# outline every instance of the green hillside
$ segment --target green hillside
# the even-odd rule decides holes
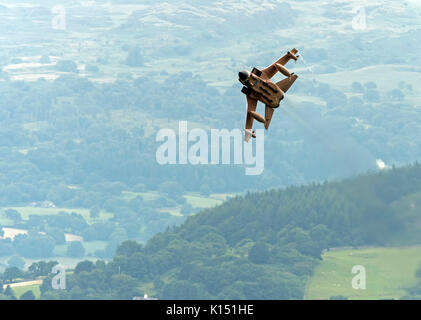
[[[420,261],[417,254],[421,249],[417,247],[400,249],[366,249],[362,251],[334,251],[322,254],[325,249],[339,247],[408,245],[419,243],[419,211],[416,199],[421,186],[421,166],[417,164],[407,167],[387,170],[340,181],[247,194],[243,197],[237,196],[218,206],[189,217],[184,224],[153,237],[144,247],[129,240],[120,246],[114,259],[108,264],[92,264],[86,272],[73,275],[72,281],[74,288],[65,293],[48,290],[48,282],[44,282],[42,290],[44,298],[64,298],[80,294],[79,286],[91,289],[82,293],[92,298],[128,298],[132,295],[145,293],[152,294],[164,299],[300,299],[306,294],[306,298],[327,298],[337,295],[345,295],[351,298],[398,298],[405,294],[404,288],[416,284],[414,275]],[[362,293],[353,293],[345,289],[350,283],[350,270],[356,263],[367,267],[367,290]],[[81,283],[88,276],[101,283],[96,289]],[[125,284],[124,288],[111,286],[115,277]],[[311,280],[306,293],[306,282],[312,274]],[[413,200],[408,208],[408,198]]]
[[[38,298],[40,297],[40,288],[39,284],[32,284],[34,285],[20,286],[16,287],[12,289],[15,296],[19,299],[24,293],[28,291],[32,291],[35,297]]]
[[[417,269],[421,264],[421,247],[417,246],[415,247],[377,248],[338,250],[327,252],[322,255],[323,260],[316,268],[309,282],[305,297],[305,299],[328,299],[334,296],[342,296],[351,299],[398,299],[406,294],[406,289],[417,284],[417,279],[415,275]],[[356,290],[352,288],[352,278],[356,275],[352,273],[352,268],[357,265],[364,266],[366,271],[366,290]]]

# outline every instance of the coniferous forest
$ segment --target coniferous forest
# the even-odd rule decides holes
[[[47,299],[110,298],[129,299],[146,291],[162,299],[195,299],[199,297],[210,299],[302,299],[306,282],[321,259],[321,252],[337,247],[390,246],[417,244],[420,240],[419,229],[416,225],[420,218],[419,209],[412,209],[408,204],[408,198],[414,206],[421,204],[421,166],[416,164],[412,166],[364,175],[342,181],[304,186],[248,194],[243,197],[236,197],[217,207],[209,209],[187,219],[184,224],[155,236],[144,246],[132,241],[126,241],[117,250],[116,257],[110,262],[81,262],[69,280],[70,289],[62,292],[49,288],[51,279],[47,278],[41,287],[42,297]]]

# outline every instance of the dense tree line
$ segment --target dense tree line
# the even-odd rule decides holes
[[[42,80],[32,83],[10,81],[0,82],[0,93],[3,97],[0,103],[0,151],[2,155],[0,163],[0,205],[25,204],[34,201],[50,200],[61,206],[90,208],[96,206],[103,208],[119,196],[121,190],[135,190],[137,185],[142,184],[149,190],[159,190],[161,185],[176,180],[179,187],[187,191],[234,192],[249,189],[260,189],[343,177],[376,168],[376,159],[381,158],[387,163],[407,163],[416,160],[421,153],[416,138],[420,132],[416,120],[418,110],[403,100],[382,103],[382,113],[377,112],[376,103],[358,95],[348,99],[344,93],[325,84],[303,79],[291,92],[316,97],[325,101],[327,109],[323,111],[319,105],[307,102],[285,101],[285,108],[277,112],[276,124],[266,138],[265,161],[263,176],[253,177],[244,175],[244,166],[198,166],[188,165],[162,166],[157,163],[155,156],[159,143],[154,140],[158,125],[147,130],[145,119],[187,120],[191,123],[229,129],[242,127],[244,114],[242,108],[222,108],[227,105],[238,106],[245,104],[238,84],[222,94],[207,84],[200,76],[189,73],[169,74],[162,84],[142,76],[131,81],[119,80],[111,84],[95,84],[74,74],[65,74],[52,83]],[[354,84],[352,90],[366,92],[377,89],[374,83]],[[408,91],[407,84],[403,83],[401,92]],[[391,123],[405,123],[404,128]],[[143,120],[137,124],[136,117]]]
[[[302,299],[306,281],[320,260],[322,251],[334,247],[372,245],[410,244],[419,243],[418,231],[410,226],[417,213],[403,211],[401,200],[418,192],[421,187],[421,165],[416,165],[360,176],[347,180],[267,191],[234,198],[215,208],[208,209],[190,218],[182,225],[155,236],[144,245],[131,241],[126,241],[119,247],[113,260],[108,263],[99,261],[95,264],[85,262],[76,269],[80,271],[70,276],[69,289],[61,292],[49,289],[49,279],[43,282],[43,298],[69,299],[77,297],[90,299],[103,298],[116,298],[127,299],[134,294],[149,293],[163,299]]]

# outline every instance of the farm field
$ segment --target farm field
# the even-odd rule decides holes
[[[29,206],[20,206],[22,207],[16,206],[18,207],[5,207],[0,209],[0,224],[6,224],[10,223],[10,219],[6,218],[4,211],[8,209],[13,209],[19,212],[24,220],[27,220],[30,215],[54,215],[60,212],[69,212],[67,213],[75,212],[83,216],[87,223],[90,224],[101,221],[104,221],[112,218],[112,214],[107,212],[101,211],[99,217],[94,219],[90,217],[89,209],[81,208],[45,208]]]
[[[223,193],[219,194],[212,194],[208,196],[204,196],[197,193],[188,193],[183,196],[188,204],[190,204],[193,208],[198,210],[212,207],[221,204],[230,197],[234,196],[234,194],[227,194]],[[150,192],[137,192],[123,191],[122,195],[122,199],[129,201],[137,196],[141,196],[145,202],[154,201],[160,198],[160,193],[152,191]],[[176,216],[181,216],[180,210],[181,206],[169,208],[161,208],[160,211],[169,213]]]
[[[421,69],[418,67],[398,65],[373,65],[371,66],[354,70],[350,70],[318,75],[314,77],[319,81],[329,84],[339,89],[346,91],[350,89],[353,82],[359,82],[362,78],[366,82],[373,82],[378,83],[378,88],[382,91],[389,91],[398,87],[403,78],[406,83],[410,84],[416,89],[421,80]],[[378,80],[382,78],[382,82]]]
[[[89,209],[81,208],[47,208],[28,206],[14,206],[12,207],[5,207],[0,209],[0,227],[3,227],[4,234],[3,238],[9,238],[13,239],[17,234],[27,234],[28,230],[13,227],[14,222],[6,217],[5,211],[8,209],[13,209],[17,211],[21,214],[23,220],[27,220],[30,215],[54,215],[63,212],[75,212],[81,215],[90,224],[110,219],[113,215],[105,211],[101,211],[99,218],[92,219],[89,213]],[[94,259],[96,252],[106,249],[107,245],[106,241],[82,241],[85,251],[85,257],[81,258],[67,258],[67,248],[70,242],[78,240],[80,236],[69,234],[65,234],[66,238],[66,244],[56,245],[54,249],[54,256],[48,260],[56,260],[67,267],[72,268],[82,259]],[[234,194],[212,194],[208,196],[203,196],[197,193],[188,193],[184,195],[186,203],[190,204],[196,212],[202,209],[209,208],[220,204]],[[141,195],[145,202],[151,202],[160,198],[160,194],[154,191],[148,192],[135,192],[123,191],[121,198],[127,201]],[[162,208],[158,211],[170,213],[175,216],[183,216],[181,213],[181,205],[169,208]],[[8,260],[13,256],[4,256],[0,258],[0,269],[3,270],[8,267]],[[24,258],[26,268],[32,263],[41,259],[30,259]]]
[[[42,280],[35,280],[31,281],[28,281],[10,284],[11,290],[12,288],[13,293],[16,297],[18,299],[26,292],[30,290],[34,293],[34,295],[37,299],[39,298],[41,294],[40,287],[42,283]],[[4,284],[6,285],[3,285],[3,289],[7,289],[5,288],[9,285],[8,284]]]
[[[55,256],[57,257],[45,258],[34,258],[36,259],[28,258],[23,258],[25,262],[25,269],[31,265],[32,263],[42,261],[56,261],[60,264],[66,267],[66,269],[73,269],[80,261],[85,260],[95,261],[99,259],[97,258],[90,257],[78,258],[71,258],[63,256]],[[2,256],[4,257],[0,257],[0,270],[2,273],[7,266],[8,268],[8,260],[12,257],[8,256]]]
[[[105,241],[85,241],[83,242],[83,246],[85,249],[85,255],[89,257],[90,256],[95,254],[95,251],[99,250],[103,250],[107,247],[107,242]],[[54,249],[54,254],[58,257],[66,256],[67,249],[68,243],[66,244],[60,245],[56,245]]]
[[[20,299],[21,296],[26,292],[30,290],[32,291],[36,299],[39,299],[41,294],[40,288],[40,284],[32,284],[34,285],[29,285],[13,287],[12,290],[16,298]]]
[[[416,284],[415,272],[421,264],[421,246],[414,247],[380,248],[371,248],[355,250],[348,250],[330,251],[323,254],[323,260],[320,265],[316,268],[309,282],[306,294],[304,299],[313,300],[328,299],[333,296],[344,296],[350,299],[398,299],[406,294],[404,289]],[[352,268],[357,265],[364,266],[366,271],[366,290],[356,290],[352,288],[352,280],[355,274],[352,274]]]
[[[5,216],[5,210],[9,209],[13,209],[19,212],[24,220],[27,220],[30,215],[54,215],[60,212],[69,212],[67,213],[75,212],[81,215],[86,220],[89,225],[98,222],[105,221],[113,217],[112,213],[101,211],[99,218],[90,218],[89,209],[85,208],[45,208],[29,206],[14,206],[12,207],[6,207],[0,208],[0,225],[5,225],[9,226],[13,225],[13,221],[9,219]],[[208,197],[195,193],[189,193],[183,196],[193,208],[200,209],[208,208],[220,204],[234,194],[212,194]],[[130,200],[140,195],[145,201],[152,201],[157,200],[161,195],[157,192],[138,192],[123,191],[122,195],[122,199],[126,200]],[[179,208],[165,208],[165,212],[179,212]]]

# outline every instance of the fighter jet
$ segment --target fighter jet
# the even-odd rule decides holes
[[[289,89],[298,77],[296,74],[290,72],[284,65],[291,60],[297,61],[299,57],[297,54],[298,50],[294,48],[273,64],[262,70],[255,68],[250,72],[246,71],[239,72],[239,80],[244,86],[241,91],[247,98],[247,111],[245,129],[245,141],[248,142],[251,137],[256,138],[255,132],[252,129],[254,119],[264,124],[266,130],[268,130],[274,111],[283,99],[285,94]],[[265,110],[265,117],[256,112],[258,100],[266,105]],[[270,80],[278,71],[286,77],[284,80],[274,83]]]

